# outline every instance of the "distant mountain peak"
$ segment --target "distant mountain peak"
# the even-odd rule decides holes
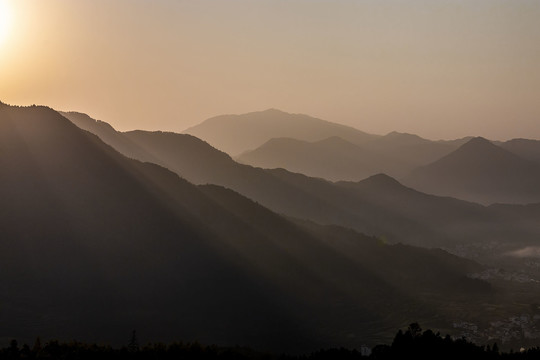
[[[495,159],[492,157],[496,155],[506,157],[514,157],[514,155],[502,148],[496,145],[489,140],[485,138],[481,137],[475,137],[470,140],[458,148],[457,150],[447,156],[466,156],[476,158]]]
[[[389,138],[400,137],[407,137],[419,139],[424,139],[419,136],[415,134],[401,132],[393,131],[389,133],[384,136]]]
[[[465,164],[470,167],[473,166],[470,170],[474,168],[474,164],[483,164],[482,166],[484,169],[487,163],[492,164],[492,166],[503,166],[501,162],[508,164],[523,161],[515,155],[491,142],[491,141],[482,137],[474,137],[453,152],[428,166],[448,167],[453,169],[454,172],[464,168]]]
[[[540,197],[540,192],[537,185],[540,178],[540,168],[533,163],[505,149],[482,137],[474,137],[455,151],[428,165],[415,169],[409,177],[404,180],[406,184],[420,191],[439,195],[450,196],[486,204],[499,202],[508,203],[525,203],[537,201]]]
[[[208,119],[205,121],[211,120],[215,120],[224,121],[229,117],[248,117],[260,115],[281,116],[286,116],[295,115],[279,109],[275,108],[267,108],[269,109],[252,111],[246,113],[240,114],[227,114],[215,116]]]
[[[270,108],[262,111],[259,112],[266,113],[271,113],[286,114],[290,114],[286,112],[279,109],[274,108]]]
[[[361,181],[361,183],[368,185],[389,186],[396,186],[403,187],[403,185],[398,181],[392,177],[386,174],[382,173],[378,173],[378,174],[373,175]]]
[[[477,136],[479,137],[474,137],[464,144],[463,146],[497,146],[487,139],[483,137]]]
[[[237,115],[225,115],[213,117],[184,131],[208,142],[213,146],[234,156],[241,154],[249,150],[255,149],[273,138],[287,137],[309,142],[315,142],[333,136],[338,136],[356,144],[364,143],[378,137],[361,131],[352,127],[316,118],[308,115],[288,113],[277,109],[271,108],[266,110]]]

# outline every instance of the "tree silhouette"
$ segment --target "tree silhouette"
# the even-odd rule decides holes
[[[37,354],[41,352],[42,348],[40,337],[37,337],[34,344],[33,349],[32,347],[32,352],[35,354]]]
[[[139,343],[137,337],[136,330],[133,330],[131,336],[128,346],[128,350],[131,352],[138,352],[139,350]]]
[[[422,330],[419,324],[415,322],[416,323],[411,323],[408,328],[408,332],[410,333],[413,338],[417,337],[421,334]]]

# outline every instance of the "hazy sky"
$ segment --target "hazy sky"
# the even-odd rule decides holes
[[[540,1],[503,0],[213,0],[0,0],[0,101],[18,105],[44,104],[60,110],[78,110],[110,123],[120,130],[139,128],[179,131],[215,115],[247,112],[275,108],[294,113],[304,113],[331,121],[347,124],[372,133],[385,133],[393,130],[417,133],[428,138],[452,138],[468,135],[480,135],[495,139],[518,137],[540,138]]]

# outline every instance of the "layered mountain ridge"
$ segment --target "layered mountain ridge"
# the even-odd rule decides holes
[[[375,135],[371,135],[351,127],[319,119],[304,114],[291,114],[274,109],[259,112],[255,112],[239,115],[223,115],[211,118],[198,125],[185,130],[184,133],[193,135],[209,143],[213,146],[234,156],[246,151],[256,148],[272,138],[288,137],[306,141],[315,141],[322,140],[330,136],[338,136],[353,143],[360,143],[378,137]]]
[[[472,200],[483,204],[500,203],[529,203],[540,202],[540,165],[532,161],[526,160],[513,153],[504,149],[481,137],[472,139],[450,154],[428,165],[416,169],[403,181],[408,185],[425,192]]]
[[[413,317],[428,322],[438,313],[437,327],[449,326],[455,313],[444,311],[447,301],[471,308],[492,297],[495,290],[484,281],[471,279],[466,275],[484,269],[479,264],[453,256],[443,251],[421,249],[403,245],[382,245],[380,241],[345,229],[289,220],[230,190],[214,185],[197,187],[161,166],[130,159],[117,152],[94,135],[80,129],[54,110],[43,107],[18,108],[0,104],[0,197],[2,201],[0,221],[0,279],[4,290],[0,296],[0,338],[34,336],[83,339],[119,343],[134,329],[147,338],[165,341],[180,339],[226,344],[240,343],[280,351],[304,351],[315,346],[356,346],[358,341],[375,343]],[[159,139],[169,136],[198,141],[187,135],[156,133]],[[224,153],[215,153],[220,160],[234,162]],[[142,133],[135,132],[126,138],[133,140]],[[470,294],[466,301],[460,296],[463,291]],[[112,129],[97,122],[97,129]]]

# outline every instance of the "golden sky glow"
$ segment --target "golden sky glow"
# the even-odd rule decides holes
[[[0,0],[0,47],[5,42],[9,35],[11,25],[12,21],[12,12],[10,6],[6,0]]]
[[[417,133],[428,138],[453,138],[466,135],[480,135],[495,139],[518,137],[540,138],[540,1],[511,0],[392,0],[215,0],[114,0],[0,0],[0,10],[9,7],[12,21],[7,32],[0,24],[0,100],[13,104],[45,104],[60,110],[78,110],[110,123],[120,130],[138,128],[180,131],[215,115],[277,108],[288,112],[305,113],[332,121],[348,124],[368,132],[385,133],[393,130]]]

